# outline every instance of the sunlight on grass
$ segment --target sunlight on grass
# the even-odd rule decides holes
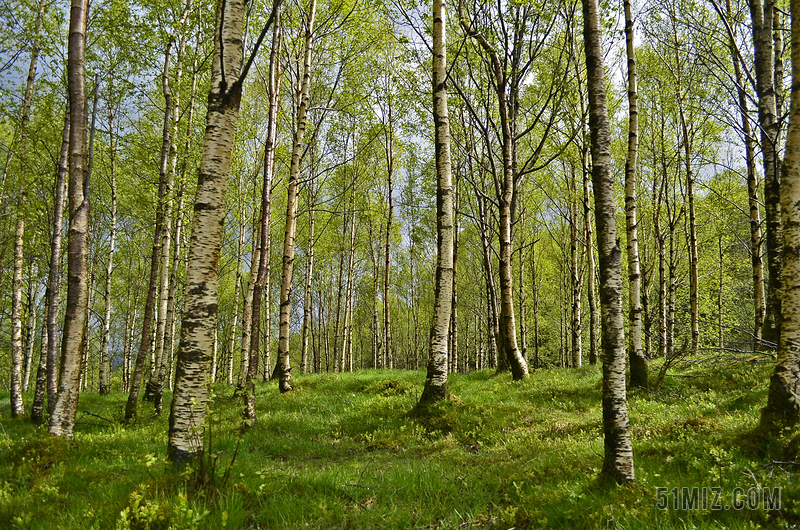
[[[258,386],[258,422],[240,436],[240,404],[229,387],[217,386],[211,421],[211,443],[206,456],[213,465],[214,479],[199,489],[192,479],[192,470],[173,470],[165,461],[167,415],[124,427],[120,423],[125,396],[82,395],[74,443],[53,439],[26,420],[9,420],[8,394],[0,394],[0,528],[184,529],[223,528],[795,528],[800,519],[796,467],[793,461],[799,451],[792,432],[766,446],[747,434],[756,424],[770,369],[768,365],[705,366],[667,379],[659,393],[634,392],[628,397],[638,481],[621,487],[601,487],[597,481],[603,453],[599,369],[542,370],[520,384],[488,371],[451,377],[452,400],[434,408],[426,418],[410,416],[425,379],[422,372],[385,371],[297,376],[297,392],[281,395],[273,382]],[[781,488],[781,510],[733,509],[734,489]],[[723,509],[692,503],[692,488],[719,488]],[[666,509],[656,508],[666,498]]]

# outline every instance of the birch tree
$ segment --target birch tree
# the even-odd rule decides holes
[[[647,388],[648,380],[647,364],[642,347],[642,320],[641,281],[636,202],[636,181],[638,146],[638,94],[636,76],[636,61],[634,45],[634,33],[631,0],[624,0],[626,50],[628,79],[627,84],[627,92],[629,108],[628,135],[628,151],[625,166],[625,200],[629,289],[629,310],[630,332],[628,351],[630,366],[630,386]]]
[[[621,249],[617,238],[613,172],[610,148],[610,125],[606,101],[606,79],[604,70],[599,7],[597,0],[582,0],[584,24],[584,42],[586,59],[592,163],[592,176],[595,199],[595,214],[599,260],[600,296],[602,332],[603,374],[602,401],[604,436],[604,460],[601,474],[618,482],[632,481],[635,477],[633,455],[626,402],[624,318],[622,308]]]
[[[777,363],[770,380],[767,406],[762,410],[761,427],[771,434],[779,433],[783,427],[794,427],[800,420],[800,334],[800,94],[793,82],[784,165],[780,186],[783,245],[782,244],[783,278],[784,282],[781,305],[781,329]],[[792,38],[792,76],[794,80],[800,79],[800,0],[791,0]]]
[[[286,219],[284,236],[283,263],[280,296],[279,342],[276,372],[279,378],[279,388],[282,393],[293,390],[289,355],[291,296],[295,248],[298,190],[299,185],[302,148],[306,127],[310,85],[311,81],[311,55],[313,43],[313,33],[317,1],[311,0],[305,24],[305,41],[302,78],[297,96],[297,108],[287,195]]]
[[[215,22],[215,32],[211,79],[208,100],[208,109],[202,156],[199,169],[193,216],[193,229],[188,254],[180,347],[178,351],[174,390],[169,421],[167,457],[175,463],[180,463],[203,453],[203,424],[208,403],[209,364],[217,330],[218,284],[219,262],[226,191],[243,84],[259,45],[269,27],[275,20],[281,0],[276,0],[269,18],[249,59],[243,64],[243,43],[242,39],[245,4],[243,0],[218,1]]]
[[[85,193],[85,186],[87,178],[87,120],[85,74],[85,53],[88,0],[72,0],[70,13],[67,74],[70,105],[69,160],[69,228],[67,256],[68,269],[67,274],[68,285],[61,357],[61,371],[55,404],[50,418],[49,431],[52,435],[72,439],[79,394],[81,350],[84,326],[87,318],[89,200]]]
[[[433,64],[432,68],[433,100],[433,114],[435,130],[435,155],[437,182],[437,256],[433,321],[430,334],[430,346],[425,385],[417,408],[446,399],[448,395],[447,377],[448,365],[447,361],[449,329],[451,319],[453,276],[453,247],[454,241],[453,218],[453,196],[451,173],[450,129],[447,96],[446,16],[444,0],[433,0]]]

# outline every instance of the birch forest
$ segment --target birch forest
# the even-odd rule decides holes
[[[800,1],[774,0],[499,0],[263,0],[21,0],[0,3],[0,426],[0,462],[50,454],[45,446],[73,441],[82,453],[95,436],[149,436],[153,448],[131,450],[146,468],[180,487],[161,497],[136,477],[109,513],[41,520],[10,502],[25,489],[0,472],[0,515],[18,527],[82,527],[177,528],[233,527],[495,528],[597,528],[619,520],[633,528],[678,527],[681,515],[703,527],[712,511],[683,506],[692,488],[722,485],[723,466],[732,466],[721,495],[736,503],[735,485],[777,488],[758,502],[779,504],[721,522],[794,528],[797,520],[800,401],[800,96],[792,93],[800,67]],[[270,474],[253,433],[293,431],[275,417],[343,415],[360,409],[372,431],[352,435],[344,419],[321,430],[368,453],[454,441],[464,459],[511,444],[512,433],[526,432],[525,452],[534,455],[539,439],[576,439],[588,454],[576,495],[605,491],[585,512],[547,512],[524,465],[503,453],[528,482],[504,481],[470,512],[411,511],[413,504],[447,490],[442,484],[387,502],[379,483],[368,493],[369,457],[361,455],[340,499],[293,493],[316,508],[281,508],[281,488],[259,497],[246,477]],[[678,433],[697,438],[697,454],[688,458],[651,440]],[[349,401],[369,392],[399,401],[373,417]],[[590,392],[579,419],[562,419],[560,406]],[[320,387],[318,399],[348,407],[336,413],[310,401],[286,413],[291,400],[307,400]],[[486,442],[482,416],[511,438]],[[470,403],[490,387],[499,398],[484,409]],[[724,407],[726,391],[741,391],[742,409]],[[381,522],[366,518],[373,506],[391,507]],[[704,412],[670,409],[699,401],[707,400]],[[734,426],[714,417],[742,410]],[[382,425],[400,440],[380,443]],[[424,463],[434,448],[426,448],[411,460]],[[438,474],[462,477],[441,463]]]

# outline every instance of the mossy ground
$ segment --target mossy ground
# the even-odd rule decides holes
[[[26,419],[11,420],[7,394],[0,394],[0,528],[128,528],[132,529],[251,528],[504,528],[795,528],[800,522],[800,465],[773,463],[800,460],[793,431],[767,444],[750,435],[763,405],[771,364],[702,365],[667,378],[659,393],[632,392],[629,400],[637,482],[622,486],[602,485],[597,479],[603,456],[599,369],[540,370],[520,384],[488,371],[450,377],[451,401],[431,408],[425,418],[411,414],[425,381],[423,372],[382,371],[296,376],[296,391],[280,395],[275,383],[260,384],[257,395],[258,422],[240,435],[240,404],[229,387],[217,385],[211,420],[210,447],[206,456],[208,482],[199,488],[193,469],[175,470],[165,462],[169,395],[162,415],[126,427],[120,423],[126,396],[86,394],[81,397],[74,442],[53,439]],[[732,508],[734,490],[754,487],[781,488],[781,510]],[[686,495],[680,488],[720,488],[722,510],[681,508]],[[667,510],[655,507],[666,494]],[[141,419],[151,415],[142,404]],[[668,488],[659,498],[657,487]]]

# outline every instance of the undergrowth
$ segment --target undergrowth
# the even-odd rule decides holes
[[[207,457],[217,470],[216,479],[197,488],[196,468],[175,469],[165,461],[168,413],[127,426],[120,424],[125,395],[82,395],[74,441],[55,440],[25,418],[11,421],[7,393],[0,396],[0,528],[194,529],[209,528],[366,528],[796,528],[800,522],[798,433],[789,431],[777,440],[766,441],[751,434],[763,405],[771,366],[745,363],[699,367],[667,378],[658,394],[635,390],[628,396],[637,478],[634,484],[607,487],[597,480],[603,457],[599,369],[540,370],[520,384],[488,371],[450,377],[451,400],[430,408],[424,416],[411,414],[425,380],[422,372],[384,371],[296,376],[296,391],[280,395],[274,382],[257,386],[257,422],[242,430],[240,401],[227,386],[217,385]],[[780,492],[780,509],[764,510],[762,499],[748,507],[745,498],[733,497],[738,491]],[[718,511],[708,498],[704,507],[701,488],[720,493]],[[692,506],[691,487],[701,492],[697,506]],[[735,500],[744,501],[743,509],[735,509]]]

